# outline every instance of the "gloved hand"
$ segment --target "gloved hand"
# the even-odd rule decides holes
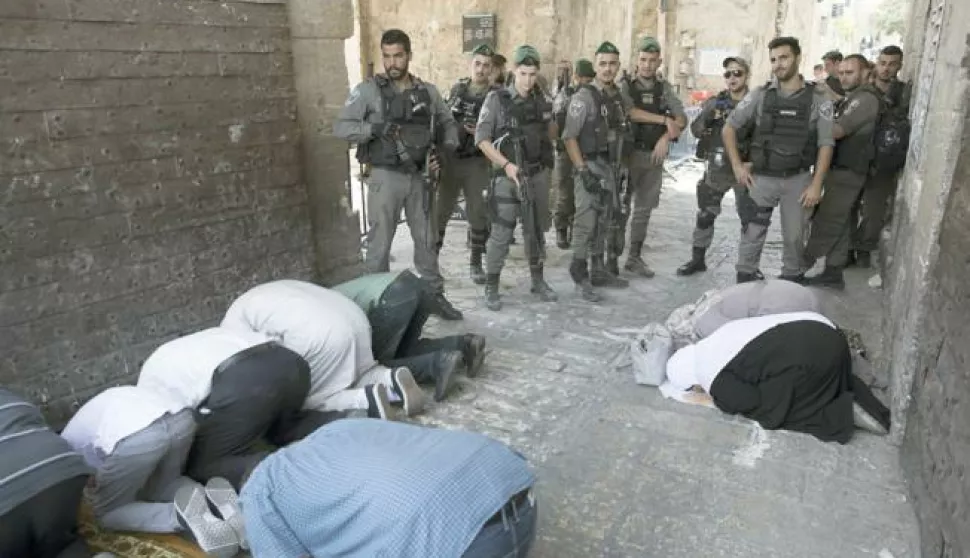
[[[602,190],[600,179],[587,167],[585,167],[580,170],[577,170],[575,174],[575,180],[579,180],[588,193],[596,195]]]

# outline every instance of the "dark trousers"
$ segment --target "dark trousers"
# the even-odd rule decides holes
[[[866,176],[844,169],[832,169],[826,180],[825,193],[813,216],[810,236],[805,249],[806,265],[815,263],[818,258],[825,257],[826,267],[842,268],[846,266],[850,247],[850,238],[853,233],[852,210],[866,180]]]
[[[91,553],[77,532],[77,518],[84,487],[88,481],[86,475],[65,480],[50,487],[12,509],[0,519],[0,558],[89,558]]]
[[[853,232],[852,249],[865,252],[872,252],[879,249],[880,235],[890,216],[891,201],[897,186],[897,176],[894,172],[890,174],[881,174],[868,177],[861,195],[861,206],[858,210],[859,219]]]
[[[410,272],[405,270],[383,292],[379,301],[367,314],[372,330],[372,349],[376,360],[385,366],[392,367],[406,366],[410,369],[416,380],[423,383],[432,382],[438,353],[445,351],[460,351],[463,347],[463,335],[455,335],[436,339],[422,338],[422,330],[430,315],[432,306],[431,295],[423,281]]]
[[[342,417],[343,413],[330,413],[302,410],[310,385],[309,365],[296,353],[277,344],[269,343],[243,351],[221,364],[213,376],[210,394],[197,413],[198,426],[187,464],[187,475],[202,484],[216,476],[226,478],[238,490],[247,474],[274,448],[287,445],[304,437],[331,420]]]

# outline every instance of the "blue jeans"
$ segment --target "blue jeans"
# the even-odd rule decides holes
[[[537,512],[537,500],[514,508],[508,503],[501,512],[503,521],[484,526],[462,556],[462,558],[526,558],[534,541],[536,534]]]

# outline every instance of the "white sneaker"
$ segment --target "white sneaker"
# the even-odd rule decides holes
[[[425,405],[424,394],[423,390],[417,384],[408,368],[404,367],[399,367],[391,371],[391,381],[393,390],[402,401],[405,415],[412,416],[422,411]]]
[[[365,386],[364,391],[368,406],[366,415],[370,418],[377,418],[383,420],[389,420],[391,411],[390,404],[386,387],[381,384],[373,384]]]
[[[239,544],[238,537],[233,529],[225,522],[217,518],[210,512],[205,493],[199,484],[181,486],[176,493],[174,503],[178,520],[181,525],[194,541],[206,555],[215,558],[231,558],[239,552]]]
[[[230,526],[236,534],[238,539],[240,548],[247,551],[249,547],[245,530],[244,517],[238,502],[238,494],[229,481],[220,477],[214,477],[208,481],[205,487],[205,493],[208,500],[216,510],[216,515]]]

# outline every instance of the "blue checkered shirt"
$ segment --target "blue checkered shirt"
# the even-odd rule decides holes
[[[476,433],[443,430],[372,419],[343,419],[321,428],[306,438],[269,456],[256,468],[242,490],[241,499],[250,546],[255,558],[325,558],[336,557],[439,558],[460,557],[487,521],[515,494],[533,485],[535,477],[522,456],[497,441]]]

